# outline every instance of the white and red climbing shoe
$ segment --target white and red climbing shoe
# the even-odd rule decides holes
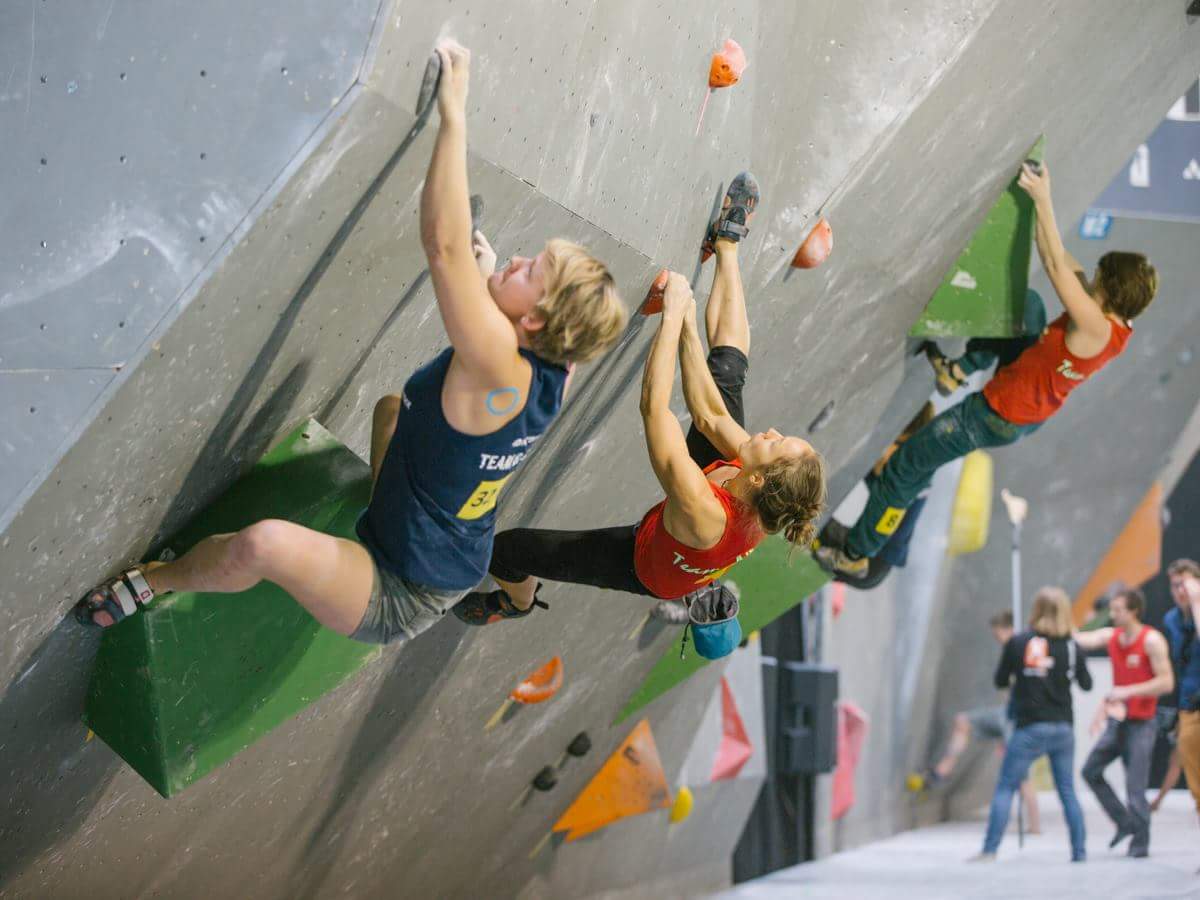
[[[149,603],[156,596],[139,568],[130,568],[115,578],[98,585],[87,592],[74,607],[75,618],[81,624],[91,627],[110,627],[131,615]],[[98,613],[105,613],[112,619],[108,626],[96,620]]]

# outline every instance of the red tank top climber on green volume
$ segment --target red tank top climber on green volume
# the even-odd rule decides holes
[[[754,513],[722,486],[710,481],[709,486],[726,512],[726,527],[720,539],[712,548],[696,549],[683,544],[668,533],[663,522],[665,499],[647,512],[639,525],[635,541],[634,564],[637,577],[648,590],[661,599],[678,599],[716,579],[754,549],[764,536]],[[722,466],[742,467],[741,461],[718,461],[703,469],[705,475]]]
[[[1107,648],[1112,664],[1114,685],[1120,686],[1137,684],[1151,680],[1155,675],[1144,648],[1145,641],[1152,628],[1144,625],[1140,632],[1128,646],[1122,645],[1120,641],[1121,630],[1114,628]],[[1154,718],[1157,705],[1157,697],[1148,696],[1126,698],[1126,718],[1132,720],[1146,720]]]
[[[1111,321],[1110,338],[1101,352],[1094,357],[1083,359],[1072,354],[1066,347],[1066,334],[1069,316],[1065,313],[1047,327],[1038,342],[1024,351],[1015,362],[999,369],[983,390],[985,399],[993,411],[1009,422],[1019,425],[1035,424],[1047,420],[1061,407],[1069,393],[1123,350],[1133,330],[1129,325]]]

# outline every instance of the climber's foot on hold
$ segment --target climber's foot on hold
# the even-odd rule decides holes
[[[758,182],[750,172],[741,172],[734,179],[727,190],[720,213],[710,224],[701,246],[701,258],[704,262],[716,252],[716,243],[718,239],[725,239],[737,243],[748,234],[749,226],[760,198]]]
[[[814,549],[814,557],[820,567],[830,574],[840,575],[849,579],[864,579],[869,573],[870,557],[855,557],[843,548],[835,546],[821,546]]]
[[[935,374],[935,387],[940,396],[949,397],[962,386],[968,377],[956,362],[943,355],[934,342],[926,342],[924,349],[927,358]]]
[[[91,627],[107,628],[135,613],[153,599],[155,595],[139,568],[131,568],[91,589],[78,601],[73,610],[74,616],[80,624]]]
[[[529,608],[523,610],[516,606],[505,590],[499,589],[488,592],[471,592],[452,608],[457,618],[470,626],[486,626],[506,620],[527,617],[536,606],[547,610],[549,605],[538,599],[539,584],[535,592],[533,601]]]

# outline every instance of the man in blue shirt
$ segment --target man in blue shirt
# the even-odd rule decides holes
[[[1197,624],[1200,620],[1200,564],[1193,560],[1184,558],[1173,561],[1168,568],[1171,592],[1176,606],[1164,617],[1163,628],[1170,646],[1172,661],[1177,677],[1179,700],[1179,720],[1177,746],[1190,791],[1200,812],[1200,639],[1197,632]]]

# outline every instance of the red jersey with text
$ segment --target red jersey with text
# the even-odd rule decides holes
[[[1109,642],[1108,651],[1112,664],[1114,684],[1118,686],[1139,684],[1151,680],[1155,675],[1144,648],[1145,640],[1152,629],[1148,626],[1144,626],[1131,643],[1125,645],[1120,642],[1121,630],[1115,628]],[[1125,699],[1127,720],[1145,720],[1154,718],[1157,704],[1157,697],[1143,696]]]
[[[1127,324],[1110,321],[1111,331],[1108,342],[1100,353],[1088,359],[1078,358],[1066,348],[1066,336],[1069,318],[1065,312],[1045,329],[1038,342],[1024,351],[1015,362],[998,370],[983,390],[986,401],[993,411],[1008,421],[1020,425],[1030,425],[1046,421],[1063,405],[1069,393],[1123,351],[1133,329]]]
[[[722,486],[710,481],[709,486],[725,511],[726,521],[724,533],[715,545],[706,549],[696,549],[682,543],[669,534],[663,522],[665,499],[647,512],[639,525],[635,540],[634,566],[638,579],[656,596],[662,599],[678,599],[716,579],[753,550],[764,536],[754,513]],[[706,475],[721,466],[743,467],[740,461],[718,461],[703,469]]]

